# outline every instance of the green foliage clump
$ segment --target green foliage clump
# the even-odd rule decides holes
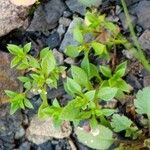
[[[48,87],[53,88],[57,88],[57,83],[60,78],[60,76],[66,73],[64,66],[58,66],[52,51],[47,48],[42,49],[38,58],[32,57],[29,53],[31,46],[31,42],[22,47],[11,44],[8,45],[8,50],[14,57],[11,63],[11,67],[14,67],[19,70],[26,70],[27,75],[18,77],[18,78],[23,84],[25,90],[21,93],[5,90],[6,94],[10,97],[11,109],[11,114],[15,113],[18,109],[33,108],[32,103],[28,97],[29,91],[36,95],[38,94],[43,101],[38,111],[39,117],[43,118],[52,117],[56,127],[59,127],[63,121],[71,121],[76,128],[76,133],[80,142],[92,148],[101,150],[108,149],[112,144],[118,140],[116,135],[121,132],[127,138],[136,140],[143,135],[143,131],[141,131],[133,121],[123,114],[119,114],[119,109],[105,108],[102,103],[112,101],[114,98],[119,101],[127,94],[129,94],[132,89],[132,87],[123,79],[126,74],[127,66],[127,60],[111,68],[111,65],[98,65],[90,61],[90,55],[94,55],[98,58],[107,60],[109,63],[111,60],[110,53],[116,45],[125,45],[129,43],[121,34],[118,26],[107,20],[104,15],[100,15],[96,11],[92,12],[87,12],[83,23],[80,23],[74,28],[73,33],[75,39],[79,44],[78,46],[70,45],[65,49],[65,54],[71,57],[83,56],[80,66],[72,65],[70,69],[71,76],[66,76],[63,83],[65,91],[70,97],[67,104],[64,106],[55,98],[50,106],[48,102],[47,93]],[[137,114],[146,114],[148,118],[150,114],[149,109],[149,104],[148,100],[150,96],[149,94],[150,88],[146,88],[142,91],[139,91],[134,102]],[[89,131],[85,131],[84,126],[79,127],[80,123],[87,120]],[[87,36],[91,37],[87,40]]]

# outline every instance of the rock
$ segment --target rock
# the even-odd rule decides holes
[[[72,130],[70,125],[69,122],[64,122],[61,126],[61,128],[55,128],[53,125],[52,119],[50,118],[46,120],[39,120],[39,118],[35,117],[33,117],[30,124],[29,128],[27,129],[26,136],[29,141],[33,141],[32,142],[37,144],[41,144],[52,138],[56,138],[61,139],[67,137],[69,137],[71,133],[71,129]]]
[[[65,94],[65,91],[62,85],[60,87],[59,85],[57,89],[52,89],[48,88],[48,99],[55,100],[53,99],[58,98],[62,97],[63,94]]]
[[[142,2],[141,0],[135,8],[135,12],[138,18],[138,24],[140,25],[145,29],[146,29],[150,28],[150,8],[149,10],[150,6],[150,1],[144,0],[142,0]]]
[[[49,32],[47,31],[56,27],[59,19],[63,14],[64,9],[65,11],[65,6],[63,2],[60,0],[53,0],[49,1],[50,2],[43,4],[45,5],[40,5],[35,12],[34,15],[33,19],[28,29],[28,31],[34,31]]]
[[[17,29],[24,25],[25,21],[27,18],[27,16],[29,8],[27,7],[20,7],[16,6],[13,4],[8,0],[1,0],[0,5],[0,12],[1,10],[0,15],[0,37],[4,35],[5,35],[11,31],[15,29]]]
[[[74,18],[72,22],[71,22],[69,27],[66,33],[62,42],[60,46],[60,51],[64,51],[66,47],[66,46],[71,45],[73,45],[76,46],[80,44],[75,40],[74,40],[72,32],[73,32],[73,29],[78,23],[84,21],[80,18]]]
[[[128,29],[128,23],[126,17],[124,13],[120,13],[119,16],[120,19],[123,27],[125,31],[126,30]],[[132,25],[135,25],[137,18],[135,16],[131,15],[130,16],[132,23]]]
[[[133,52],[132,52],[129,50],[123,50],[122,52],[125,57],[131,60],[135,58],[134,57]]]
[[[68,64],[73,65],[75,64],[75,59],[70,57],[68,57],[63,61]]]
[[[65,33],[65,27],[61,24],[60,24],[57,29],[57,31],[61,39],[62,39],[62,37]]]
[[[70,25],[71,21],[70,19],[63,17],[62,16],[59,20],[59,24],[61,24],[65,27],[68,27]]]
[[[66,10],[66,11],[63,12],[63,16],[66,17],[71,17],[72,15],[72,13],[71,12]]]
[[[128,75],[127,75],[126,79],[127,83],[131,85],[135,91],[139,91],[137,90],[142,89],[142,85],[141,84],[137,78],[138,77],[133,76],[135,75],[130,74]]]
[[[113,109],[117,107],[117,100],[115,99],[110,100],[112,101],[104,102],[104,108],[108,108]]]
[[[146,49],[150,50],[150,31],[148,28],[147,31],[146,29],[140,37],[139,36],[139,41],[143,49],[146,50]]]
[[[23,127],[21,127],[18,129],[17,130],[15,134],[15,139],[18,140],[22,138],[25,134],[25,131]]]
[[[144,75],[143,83],[144,87],[150,87],[150,74],[145,76]]]
[[[22,85],[20,83],[18,79],[17,81],[17,77],[21,75],[22,73],[10,68],[11,56],[10,54],[3,52],[0,51],[0,103],[4,103],[8,101],[8,97],[5,94],[4,90],[11,90],[21,92],[23,89]]]
[[[30,150],[31,148],[31,144],[29,142],[25,142],[23,143],[19,146],[19,150]]]
[[[52,140],[50,142],[50,140],[44,143],[37,146],[38,147],[34,149],[38,150],[74,150],[72,149],[71,148],[67,139],[53,140],[55,139]]]
[[[79,15],[84,15],[86,11],[86,6],[85,6],[82,4],[77,0],[66,0],[66,3],[70,10],[74,13],[76,13],[74,12],[81,14]]]
[[[53,32],[55,33],[50,34],[48,38],[46,40],[46,44],[52,49],[58,47],[60,44],[60,38],[58,32]]]
[[[141,0],[125,0],[127,5],[130,6],[128,5],[132,5],[140,1]]]
[[[0,105],[0,149],[3,150],[12,150],[15,146],[14,141],[14,137],[18,129],[22,128],[22,115],[20,111],[17,111],[14,115],[10,115],[10,107],[6,104],[2,104],[4,105]]]
[[[62,53],[58,51],[56,50],[58,49],[53,49],[53,53],[57,62],[58,65],[63,65],[64,63],[64,57]]]
[[[39,145],[38,146],[37,150],[53,150],[52,143],[49,141],[48,141],[44,143]]]

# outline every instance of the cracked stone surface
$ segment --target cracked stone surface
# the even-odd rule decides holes
[[[4,104],[5,105],[0,105],[0,150],[11,150],[15,147],[15,143],[14,139],[15,135],[22,127],[22,115],[20,111],[17,111],[14,115],[10,115],[10,109],[8,105]]]
[[[56,128],[53,126],[52,119],[50,118],[46,120],[41,120],[38,118],[34,116],[31,121],[30,124],[29,128],[27,129],[26,136],[29,141],[31,141],[36,144],[41,144],[52,138],[62,139],[66,137],[69,137],[71,133],[72,130],[70,125],[69,122],[66,122],[62,123],[61,128]]]
[[[13,4],[8,0],[1,0],[0,7],[0,37],[7,34],[8,33],[13,30],[19,28],[24,25],[24,23],[27,17],[28,11],[29,8],[27,7],[20,7],[16,6]]]
[[[3,103],[7,102],[8,98],[5,94],[4,91],[5,90],[22,91],[23,89],[22,85],[20,83],[16,78],[17,78],[17,76],[21,75],[21,72],[16,71],[15,69],[11,69],[10,66],[11,59],[11,55],[7,53],[3,52],[0,51],[0,104]]]

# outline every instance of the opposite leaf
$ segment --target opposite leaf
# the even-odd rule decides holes
[[[102,87],[104,88],[100,88],[98,92],[98,96],[96,96],[102,100],[109,101],[113,99],[117,93],[118,89],[117,88],[107,87]]]

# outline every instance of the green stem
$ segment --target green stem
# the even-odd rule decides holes
[[[135,56],[143,65],[150,73],[150,65],[148,61],[147,61],[143,52],[141,48],[141,45],[139,43],[135,33],[134,29],[132,25],[131,18],[130,18],[128,10],[126,4],[124,0],[121,0],[122,5],[124,10],[125,16],[126,16],[129,28],[129,30],[133,39],[134,44],[136,48],[135,50],[134,48],[134,54],[136,54]]]

